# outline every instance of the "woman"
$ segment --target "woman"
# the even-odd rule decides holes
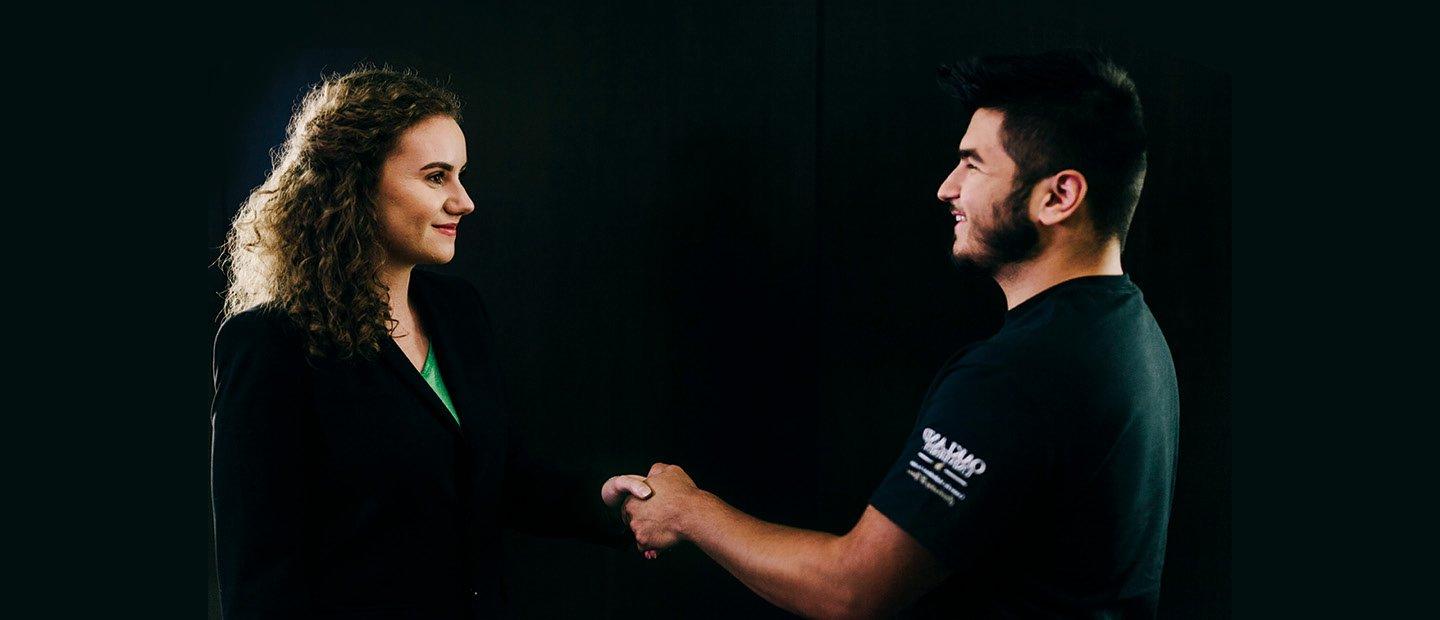
[[[545,469],[513,440],[500,398],[486,313],[477,292],[462,279],[416,270],[415,265],[447,263],[454,255],[458,223],[475,208],[459,177],[468,162],[458,100],[453,94],[404,71],[366,67],[325,80],[310,91],[294,115],[273,171],[237,214],[221,259],[229,277],[222,325],[215,341],[212,479],[221,606],[225,618],[265,617],[464,618],[497,615],[501,609],[499,529],[508,523],[530,532],[624,544],[628,533],[593,495],[600,482]],[[627,491],[646,496],[648,489],[633,476],[606,481],[602,500],[614,506]]]

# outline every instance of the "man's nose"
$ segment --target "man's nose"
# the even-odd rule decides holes
[[[963,175],[963,171],[958,165],[946,178],[938,188],[936,196],[939,201],[947,203],[960,197],[961,183],[961,178]]]

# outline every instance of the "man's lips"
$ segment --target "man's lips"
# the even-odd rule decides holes
[[[964,212],[960,210],[951,210],[951,213],[956,223],[968,222],[968,219]]]

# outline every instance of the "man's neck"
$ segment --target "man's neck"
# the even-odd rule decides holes
[[[1123,275],[1119,241],[1112,239],[1100,248],[1064,251],[1053,249],[1027,261],[1004,266],[996,271],[994,278],[1005,294],[1008,309],[1012,309],[1043,291],[1063,282],[1080,277],[1099,275]]]

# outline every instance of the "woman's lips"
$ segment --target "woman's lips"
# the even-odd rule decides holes
[[[457,224],[444,224],[442,225],[431,225],[442,234],[449,236],[456,236],[457,232]]]

